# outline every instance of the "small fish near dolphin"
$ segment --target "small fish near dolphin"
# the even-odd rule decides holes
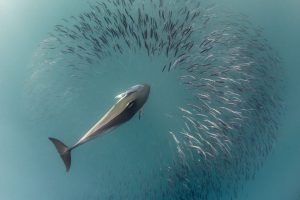
[[[128,121],[139,111],[140,111],[143,106],[146,102],[148,98],[150,91],[150,86],[146,84],[140,84],[131,87],[126,91],[114,97],[119,100],[110,109],[93,127],[84,134],[82,138],[79,139],[77,143],[70,147],[68,147],[63,143],[59,140],[55,138],[49,137],[49,140],[53,142],[65,165],[67,173],[69,171],[71,164],[71,151],[77,147],[91,140],[104,133],[104,132],[108,132],[122,124]]]

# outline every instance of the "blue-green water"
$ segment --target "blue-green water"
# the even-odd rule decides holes
[[[125,66],[97,72],[101,75],[88,73],[76,84],[83,84],[79,94],[70,89],[70,93],[54,94],[60,91],[59,87],[66,88],[70,83],[63,78],[44,75],[48,78],[62,81],[54,84],[55,89],[30,96],[30,88],[28,84],[32,71],[31,67],[36,63],[34,55],[37,51],[40,42],[47,38],[55,25],[61,23],[61,19],[89,10],[88,3],[80,1],[8,1],[0,0],[0,53],[1,57],[0,78],[0,136],[0,199],[114,199],[139,199],[143,192],[145,199],[156,199],[154,193],[163,192],[166,175],[161,175],[173,157],[172,144],[168,131],[170,126],[177,128],[176,120],[170,122],[165,114],[175,112],[167,109],[181,105],[181,96],[186,95],[176,84],[176,80],[162,73],[159,67],[157,72],[151,67],[164,61],[154,57],[149,58],[143,54],[135,54],[128,58],[120,57],[112,61],[105,61],[104,65]],[[300,102],[298,77],[300,73],[298,68],[300,39],[299,14],[300,3],[296,1],[251,1],[246,2],[224,0],[216,4],[247,15],[253,23],[264,28],[263,34],[282,59],[281,66],[284,72],[283,113],[278,121],[279,127],[279,135],[273,149],[264,162],[263,167],[257,171],[255,179],[248,182],[242,182],[243,188],[238,190],[238,199],[282,199],[293,200],[299,198],[300,192],[298,155],[300,151],[298,143],[299,121]],[[62,163],[47,138],[52,135],[61,139],[69,146],[86,131],[113,104],[115,95],[137,82],[151,82],[153,90],[144,110],[144,115],[141,120],[135,118],[115,131],[84,146],[73,154],[73,161],[70,173],[66,174]],[[34,82],[36,87],[45,83]],[[170,191],[168,199],[173,199]],[[148,76],[139,76],[142,72]]]

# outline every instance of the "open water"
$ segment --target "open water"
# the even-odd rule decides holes
[[[72,0],[34,1],[0,0],[0,199],[16,200],[55,199],[87,200],[92,199],[186,199],[295,200],[300,199],[299,169],[300,137],[300,91],[299,86],[300,2],[296,0],[254,0],[250,1],[224,0],[213,3],[202,0],[196,1],[174,0],[161,1],[157,0],[92,1]],[[47,137],[57,137],[70,147],[116,102],[114,97],[137,83],[150,83],[151,92],[140,120],[137,115],[128,122],[109,133],[85,144],[72,152],[72,165],[70,171],[66,172],[62,161]],[[99,37],[106,31],[111,32],[104,37]]]

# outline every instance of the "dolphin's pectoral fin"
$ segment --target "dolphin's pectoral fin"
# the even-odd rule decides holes
[[[139,111],[139,121],[144,113],[142,109]]]

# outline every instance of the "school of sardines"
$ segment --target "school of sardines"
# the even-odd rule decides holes
[[[281,76],[280,59],[268,44],[267,40],[263,37],[261,28],[255,27],[244,15],[227,12],[219,12],[215,4],[210,5],[200,0],[107,0],[90,3],[88,11],[64,20],[61,25],[56,25],[54,31],[49,34],[52,40],[48,41],[46,48],[50,50],[59,50],[62,55],[72,55],[88,66],[110,57],[132,53],[144,52],[147,56],[155,58],[161,56],[165,57],[167,61],[159,66],[159,73],[168,73],[172,76],[174,71],[179,71],[178,81],[191,93],[193,98],[187,100],[185,104],[175,107],[181,112],[182,130],[169,130],[170,137],[174,143],[177,156],[169,167],[168,172],[162,175],[156,174],[164,178],[160,186],[154,187],[146,181],[141,187],[142,195],[136,194],[135,199],[235,199],[244,182],[255,177],[255,174],[271,150],[277,135],[281,104]],[[127,195],[125,190],[120,190],[120,194],[108,197],[112,199],[121,199]],[[121,185],[126,188],[126,183]]]

